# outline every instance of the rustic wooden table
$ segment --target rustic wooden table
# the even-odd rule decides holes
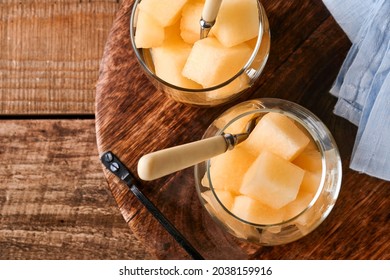
[[[95,85],[98,79],[99,65],[108,34],[121,3],[115,0],[26,0],[22,1],[5,0],[0,2],[0,198],[0,259],[151,259],[150,255],[143,244],[137,240],[126,224],[109,190],[100,165],[96,145],[94,112],[95,108]]]
[[[224,110],[226,106],[211,111],[186,107],[161,98],[138,69],[125,36],[132,0],[115,1],[111,0],[91,1],[5,0],[0,3],[0,158],[0,259],[123,259],[188,258],[121,184],[112,179],[99,162],[99,153],[110,146],[107,140],[111,134],[125,144],[127,140],[105,129],[112,119],[109,113],[116,109],[124,119],[132,117],[121,126],[139,134],[146,131],[132,126],[138,117],[164,121],[153,125],[164,127],[173,119],[169,113],[165,116],[161,109],[178,110],[191,116],[201,113],[206,117],[192,125],[188,120],[184,122],[193,132],[190,136],[179,125],[175,125],[175,137],[147,147],[154,148],[198,139],[211,119]],[[317,114],[326,124],[334,135],[341,151],[344,173],[342,190],[336,206],[329,219],[307,238],[284,246],[261,248],[243,244],[218,232],[203,232],[204,224],[193,224],[188,218],[183,224],[183,216],[195,208],[197,221],[211,223],[195,199],[190,208],[184,208],[186,192],[178,198],[179,208],[172,202],[170,196],[180,184],[188,182],[188,170],[146,186],[145,191],[207,258],[228,258],[231,251],[236,258],[311,259],[390,259],[389,226],[390,183],[351,171],[348,165],[357,128],[331,113],[335,100],[328,91],[350,46],[347,39],[324,7],[321,0],[289,1],[263,1],[264,5],[269,16],[272,34],[270,59],[261,78],[253,90],[253,97],[265,96],[283,98],[300,103]],[[128,110],[131,100],[125,100],[123,92],[133,88],[146,90],[142,95],[151,94],[147,102],[150,110],[135,110],[133,115]],[[147,149],[139,140],[131,144],[143,148],[120,155],[134,171],[137,157]],[[113,79],[114,73],[133,77],[136,83]],[[222,235],[226,243],[215,244],[204,238]],[[115,151],[123,151],[119,144],[113,147]],[[99,64],[104,56],[100,77]],[[95,112],[95,92],[98,106]],[[95,129],[95,115],[98,130]],[[192,223],[191,228],[184,227]]]

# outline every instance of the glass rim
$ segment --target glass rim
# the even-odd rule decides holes
[[[281,113],[298,122],[303,126],[313,139],[321,155],[321,180],[318,189],[308,205],[300,212],[294,216],[280,222],[276,223],[263,224],[250,222],[237,216],[228,209],[225,206],[220,200],[212,183],[210,172],[210,159],[205,161],[207,178],[211,190],[214,197],[225,212],[230,216],[245,224],[257,227],[258,228],[263,228],[277,226],[281,226],[292,222],[300,217],[315,205],[324,189],[326,177],[327,159],[325,152],[325,148],[319,140],[319,137],[310,129],[306,123],[302,120],[293,112],[283,109],[262,107],[262,108],[255,109],[239,114],[217,131],[216,135],[220,135],[232,124],[238,120],[248,115],[259,113],[263,113],[274,112]],[[326,136],[330,138],[331,142],[338,151],[337,146],[331,134],[325,125],[317,116],[307,109],[300,105],[290,101],[274,98],[264,98],[256,100],[261,100],[259,101],[283,102],[289,105],[315,120],[317,125],[321,126],[315,128],[325,130]],[[341,175],[337,183],[336,197],[338,196],[341,185]],[[246,102],[251,102],[257,99],[247,101]],[[333,206],[330,206],[330,211]]]
[[[211,87],[204,88],[198,89],[186,88],[175,85],[168,82],[162,79],[155,74],[148,66],[143,58],[141,54],[143,50],[142,48],[137,48],[135,41],[135,32],[134,32],[136,28],[134,22],[135,16],[136,18],[137,7],[142,0],[135,0],[132,10],[130,18],[130,38],[133,49],[139,63],[149,76],[166,86],[175,90],[190,93],[199,93],[217,90],[229,84],[235,80],[245,72],[253,62],[256,56],[260,50],[261,45],[264,34],[264,23],[267,19],[265,17],[265,12],[260,0],[257,0],[259,23],[259,30],[255,47],[251,55],[248,59],[246,63],[237,73],[227,80],[221,83]],[[264,60],[264,61],[259,69],[262,69],[265,65],[266,60],[267,62],[268,53]],[[268,36],[270,36],[269,27],[268,30]]]

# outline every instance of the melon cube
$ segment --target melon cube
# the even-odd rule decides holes
[[[305,150],[310,151],[314,150],[317,151],[318,151],[318,147],[314,140],[313,140],[312,136],[308,130],[299,122],[298,121],[294,121],[294,122],[296,125],[310,140],[309,144],[306,146]]]
[[[183,75],[188,78],[193,80],[200,84],[205,88],[215,86],[228,80],[240,71],[250,57],[252,50],[248,45],[242,44],[229,48],[222,46],[215,38],[207,37],[207,38],[197,41],[194,45],[183,70]]]
[[[225,128],[224,132],[226,133],[237,134],[245,132],[246,130],[247,125],[251,119],[255,117],[255,114],[247,114],[247,115],[240,118],[235,121]],[[240,110],[233,110],[220,117],[214,124],[217,127],[221,129],[225,127],[230,121],[241,114],[242,114],[248,111],[248,108],[243,108]]]
[[[300,190],[307,192],[313,193],[314,194],[316,193],[321,181],[321,173],[315,173],[308,171],[306,171],[301,184]]]
[[[303,192],[300,191],[295,200],[288,204],[284,207],[285,213],[284,219],[287,220],[292,218],[299,214],[308,207],[310,203],[314,196],[314,194],[313,193]],[[300,223],[304,223],[305,219],[301,218]]]
[[[206,201],[208,203],[216,210],[218,209],[220,204],[219,203],[216,198],[217,197],[222,205],[227,209],[231,209],[232,205],[233,205],[234,197],[231,192],[222,190],[215,190],[215,196],[210,189],[209,191],[204,192],[201,194],[202,196]]]
[[[235,197],[231,212],[238,217],[244,220],[252,223],[261,224],[270,224],[279,223],[283,221],[284,213],[283,211],[274,209],[263,204],[257,200],[245,195],[241,195]]]
[[[138,13],[136,25],[135,38],[135,43],[137,48],[150,48],[162,45],[165,37],[164,28],[152,17],[148,14],[138,9]]]
[[[215,24],[212,29],[213,35],[215,35],[222,44],[227,47],[231,47],[242,43],[258,36],[259,30],[259,14],[257,0],[223,0]]]
[[[257,69],[261,68],[262,66],[266,62],[265,58],[267,58],[270,50],[270,34],[266,31],[261,38],[260,44],[260,48],[258,50],[258,54],[254,59],[251,65],[252,68]],[[257,40],[258,42],[258,37],[255,38],[250,40],[246,42],[253,50],[256,48]]]
[[[181,36],[185,42],[192,44],[196,42],[196,41],[200,39],[200,23],[199,23],[201,16],[204,4],[200,2],[188,2],[183,8],[182,13],[182,17],[180,22]]]
[[[221,100],[224,98],[229,98],[231,95],[236,94],[246,89],[250,86],[250,81],[248,76],[245,72],[239,76],[228,84],[215,90],[211,91],[207,93],[207,100],[215,100],[213,99]]]
[[[246,141],[244,142],[246,147],[256,155],[260,153],[262,150],[266,149],[283,158],[290,161],[297,157],[305,148],[308,144],[310,140],[294,123],[290,118],[280,113],[271,112],[264,115],[258,123]]]
[[[316,172],[320,173],[322,169],[322,161],[321,154],[318,150],[314,150],[310,148],[306,149],[293,160],[293,163],[303,169],[307,170],[311,172]]]
[[[304,176],[305,171],[288,161],[266,150],[264,150],[249,168],[244,176],[240,190],[240,193],[244,194],[258,200],[267,206],[278,209],[286,205],[295,199],[297,195]]]
[[[190,48],[192,47],[188,44],[184,42],[180,35],[180,22],[178,22],[175,24],[164,28],[165,37],[163,43],[166,47],[168,45],[172,46],[175,46],[185,48]]]
[[[157,76],[169,83],[177,86],[187,88],[200,89],[201,85],[183,76],[181,73],[188,57],[191,51],[191,46],[182,40],[179,34],[179,24],[165,28],[166,37],[162,45],[158,47],[151,48],[151,53],[155,69],[155,72]]]
[[[159,24],[164,27],[174,24],[180,17],[183,6],[186,4],[187,0],[143,0],[139,5],[139,9],[146,12],[150,15],[154,17]]]
[[[214,189],[218,189],[230,191],[234,193],[238,193],[243,177],[249,167],[255,159],[255,157],[244,149],[243,150],[239,145],[232,150],[228,151],[223,154],[217,156],[210,159],[210,175],[212,184]]]
[[[207,203],[204,206],[209,212],[219,220],[235,235],[240,238],[249,239],[257,239],[259,235],[258,231],[253,227],[247,224],[243,223],[237,219],[224,209],[222,207],[217,201],[214,194],[210,190],[205,192],[201,193],[201,195]],[[234,196],[229,192],[219,190],[215,190],[217,195],[220,200],[229,211],[231,210],[234,200]]]

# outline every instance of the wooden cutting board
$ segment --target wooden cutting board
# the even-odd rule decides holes
[[[201,139],[203,133],[213,119],[229,107],[241,101],[209,109],[192,107],[174,102],[153,87],[141,70],[132,49],[129,36],[129,21],[133,0],[124,0],[118,13],[107,42],[102,60],[96,96],[96,125],[98,150],[100,154],[110,150],[136,175],[137,160],[144,154],[156,150]],[[269,18],[271,31],[271,50],[269,60],[261,77],[251,89],[249,98],[269,97],[282,98],[299,103],[318,115],[329,128],[339,143],[346,178],[340,200],[355,192],[353,185],[358,181],[377,186],[386,183],[352,172],[347,168],[356,130],[354,126],[332,114],[335,99],[328,92],[334,80],[350,46],[349,41],[330,15],[321,0],[288,1],[280,0],[264,0],[263,4]],[[355,251],[357,246],[365,246],[373,236],[361,238],[352,246],[346,238],[352,229],[342,224],[352,218],[347,213],[356,213],[353,206],[339,201],[330,216],[320,227],[303,239],[283,246],[263,247],[241,241],[223,232],[212,220],[200,204],[194,185],[193,167],[177,173],[152,182],[140,182],[138,186],[202,255],[208,259],[287,259],[360,258],[382,257],[386,255],[374,251],[365,253]],[[157,259],[189,259],[188,255],[173,239],[133,195],[126,186],[107,170],[103,168],[112,193],[125,220],[131,229]],[[380,216],[378,228],[382,225],[384,213],[376,213]],[[375,203],[367,200],[365,207],[374,207]],[[383,190],[380,195],[388,196]]]

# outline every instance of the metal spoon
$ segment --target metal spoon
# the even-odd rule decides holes
[[[207,37],[211,29],[215,23],[217,15],[219,11],[221,4],[222,0],[206,0],[205,2],[200,21],[200,39],[203,39]]]

